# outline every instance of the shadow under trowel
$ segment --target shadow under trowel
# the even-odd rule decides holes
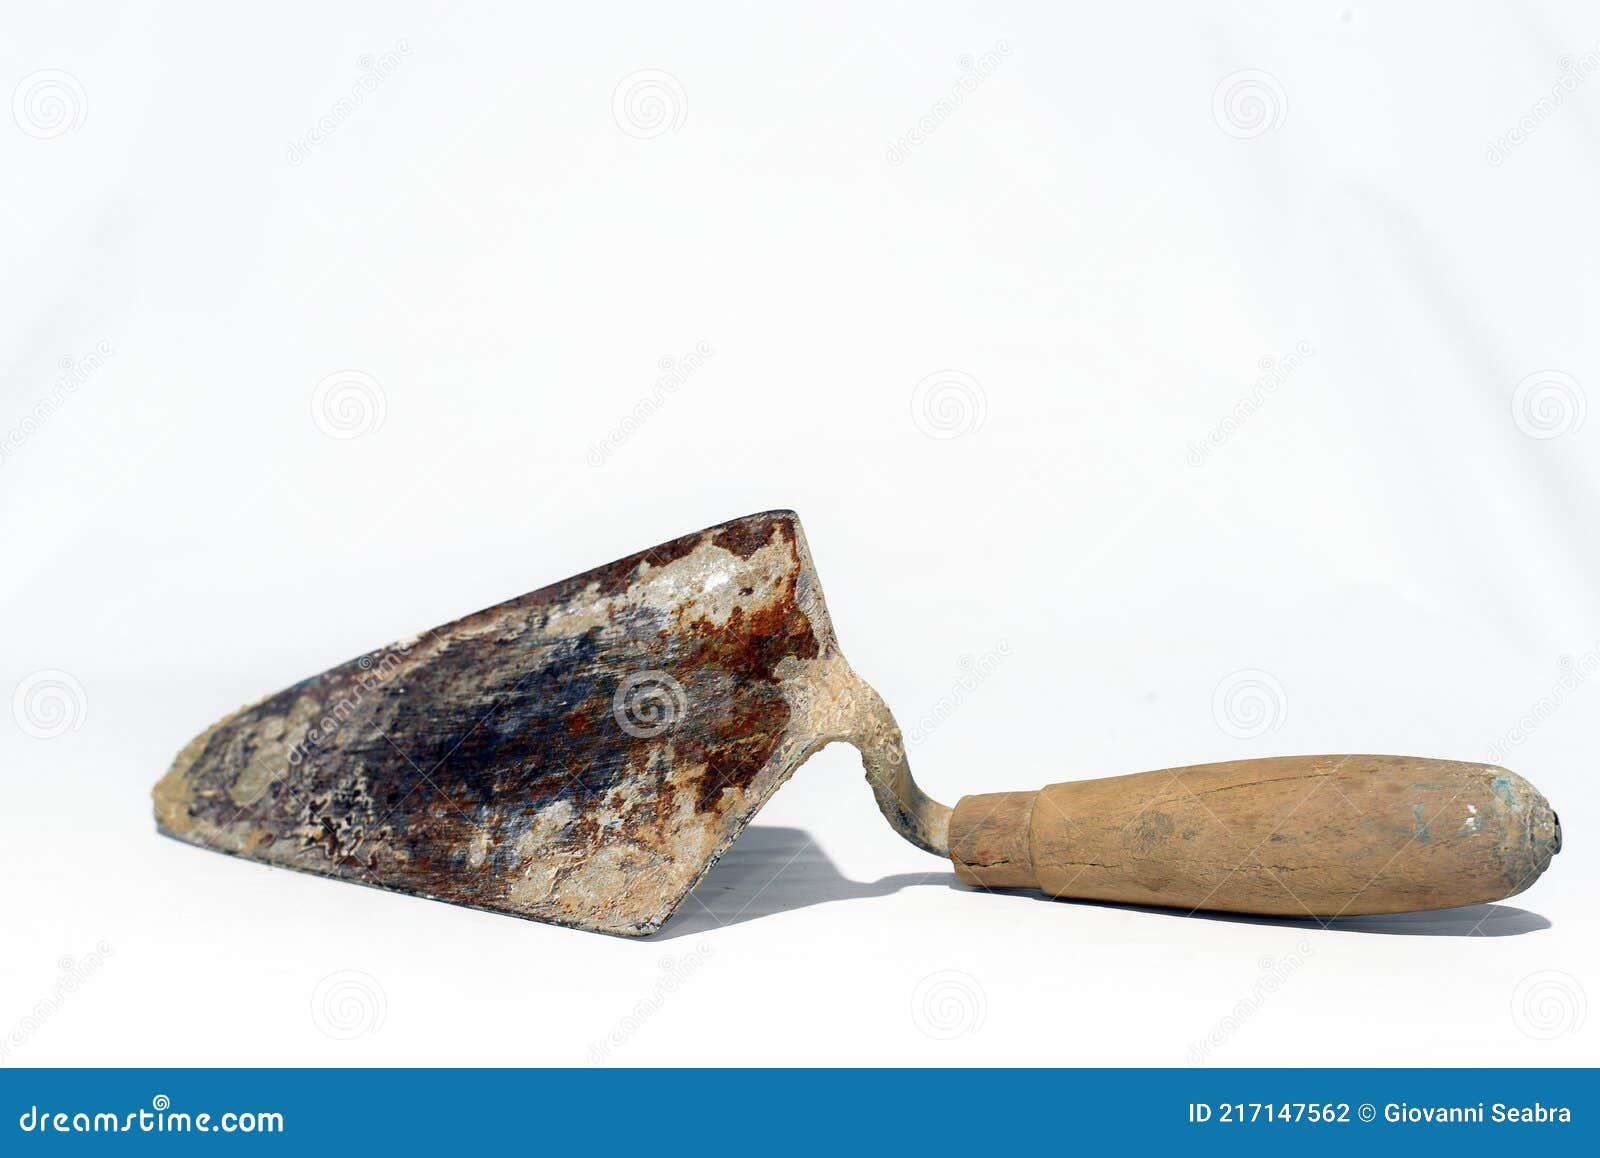
[[[1552,928],[1552,923],[1541,915],[1500,903],[1484,904],[1429,911],[1327,918],[1274,916],[1210,911],[1190,911],[1161,907],[1053,897],[1033,890],[1005,890],[1004,894],[1057,904],[1080,905],[1119,909],[1171,918],[1306,929],[1319,933],[1353,933],[1412,936],[1485,937],[1511,936]]]
[[[896,874],[871,882],[852,881],[845,877],[808,832],[790,827],[752,825],[740,836],[654,940],[658,941],[699,933],[779,913],[833,901],[886,896],[904,888],[925,885],[947,887],[957,882],[953,871],[931,860],[929,872]]]
[[[696,934],[784,912],[834,901],[887,896],[906,888],[927,885],[969,891],[983,891],[960,882],[952,870],[932,861],[928,872],[894,874],[869,883],[847,879],[807,831],[788,827],[753,825],[740,836],[654,940],[658,941]],[[1551,928],[1551,922],[1541,915],[1504,904],[1488,904],[1425,912],[1358,916],[1325,920],[1211,912],[1187,912],[1168,908],[1056,899],[1034,890],[1000,890],[995,896],[1067,905],[1093,905],[1158,915],[1167,919],[1206,920],[1304,929],[1319,932],[1418,936],[1493,937],[1516,935]]]

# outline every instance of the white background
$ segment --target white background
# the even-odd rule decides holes
[[[1597,928],[1594,903],[1600,590],[1597,235],[1600,16],[1587,4],[821,5],[573,6],[277,5],[15,10],[0,51],[0,232],[0,432],[0,769],[0,1064],[478,1063],[1541,1064],[1595,1062]],[[377,645],[701,526],[774,506],[801,512],[846,654],[911,728],[1002,642],[1010,654],[912,749],[917,776],[939,798],[1208,760],[1344,750],[1488,759],[1495,742],[1559,809],[1569,844],[1543,880],[1505,906],[1334,926],[1183,916],[970,892],[881,822],[850,749],[830,748],[793,778],[661,939],[628,943],[265,869],[156,837],[147,793],[183,742],[226,711]],[[674,391],[657,390],[661,364],[706,343],[714,353]],[[1258,695],[1216,702],[1241,670]],[[1312,354],[1259,387],[1302,342]]]

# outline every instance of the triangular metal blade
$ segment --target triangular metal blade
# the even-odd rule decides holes
[[[357,658],[224,719],[188,744],[154,792],[159,828],[182,841],[278,866],[534,919],[624,935],[644,935],[659,928],[777,787],[811,753],[832,739],[854,739],[886,769],[904,765],[893,720],[840,657],[799,523],[793,512],[768,512],[688,535]],[[887,808],[897,805],[884,777],[874,777]]]

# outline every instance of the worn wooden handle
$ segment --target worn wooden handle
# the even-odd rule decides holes
[[[1038,791],[965,796],[955,807],[950,827],[951,857],[962,880],[987,887],[1036,887],[1055,896],[1147,905],[1274,915],[1326,917],[1434,909],[1494,901],[1523,891],[1542,873],[1561,844],[1559,821],[1544,797],[1520,776],[1498,767],[1453,761],[1380,755],[1286,757],[1212,764],[1052,785]]]

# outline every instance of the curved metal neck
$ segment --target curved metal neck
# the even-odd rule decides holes
[[[855,700],[854,731],[849,740],[857,747],[880,810],[896,832],[921,849],[942,857],[949,857],[949,829],[952,810],[921,791],[910,771],[902,732],[884,701],[871,687],[857,677],[852,692]]]

